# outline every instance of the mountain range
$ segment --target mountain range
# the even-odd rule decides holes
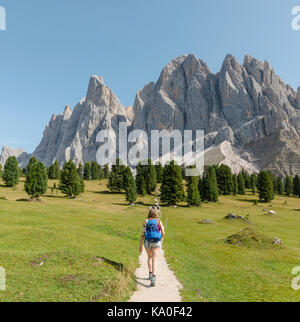
[[[25,166],[30,157],[34,156],[48,166],[57,160],[61,163],[72,158],[77,163],[95,160],[99,145],[96,141],[97,134],[102,129],[114,130],[117,135],[119,122],[127,122],[131,129],[145,130],[149,135],[151,130],[205,130],[205,164],[229,164],[236,172],[243,168],[253,173],[262,169],[269,170],[279,175],[283,175],[300,173],[300,86],[297,92],[279,77],[267,61],[262,62],[246,54],[242,65],[231,55],[227,55],[219,72],[214,74],[202,60],[191,54],[176,58],[164,67],[157,82],[151,82],[137,92],[133,106],[125,108],[120,101],[100,76],[91,76],[86,96],[72,110],[70,106],[66,106],[63,114],[53,115],[46,127],[40,143],[31,155],[22,150],[3,147],[0,162],[2,166],[9,155],[16,155],[21,166]]]

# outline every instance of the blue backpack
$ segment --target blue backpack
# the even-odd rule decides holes
[[[153,219],[154,220],[149,220],[146,225],[146,230],[145,237],[147,241],[154,243],[161,241],[162,237],[162,235],[159,229],[159,220]]]

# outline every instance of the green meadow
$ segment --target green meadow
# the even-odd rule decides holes
[[[15,189],[7,188],[0,181],[0,265],[6,269],[6,291],[0,291],[0,301],[127,301],[136,288],[134,272],[138,264],[138,245],[142,222],[147,215],[148,207],[153,203],[154,197],[139,198],[137,206],[127,206],[123,194],[111,194],[107,192],[106,181],[92,181],[86,183],[86,192],[76,200],[65,198],[60,193],[49,189],[42,202],[27,202],[22,181]],[[221,197],[218,204],[205,203],[199,208],[187,208],[184,203],[177,208],[162,207],[162,218],[165,225],[167,235],[164,244],[167,260],[179,280],[183,285],[182,295],[184,301],[300,301],[300,291],[294,291],[291,287],[293,267],[300,266],[300,198],[277,197],[269,204],[253,204],[257,197],[248,192],[247,196],[236,196]],[[280,238],[284,245],[276,247],[265,247],[259,243],[240,246],[225,244],[225,238],[247,227],[272,238]],[[238,220],[227,220],[223,219],[229,212],[249,217],[249,222]],[[264,209],[276,211],[277,216],[268,216]],[[200,224],[205,218],[214,221],[211,225]],[[49,187],[54,184],[50,180]]]

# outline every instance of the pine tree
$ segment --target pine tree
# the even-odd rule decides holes
[[[287,196],[291,196],[293,193],[293,181],[292,177],[288,176],[286,176],[284,185],[285,189],[285,192]]]
[[[248,172],[244,169],[243,169],[241,173],[243,175],[245,186],[246,189],[250,189],[251,187],[250,177]]]
[[[293,195],[296,197],[300,197],[300,179],[298,175],[296,175],[293,180]]]
[[[199,190],[203,201],[205,200],[211,202],[217,202],[219,197],[219,193],[218,188],[217,179],[214,166],[209,166],[206,170],[204,174],[203,179],[199,184]]]
[[[147,194],[147,190],[146,183],[144,175],[144,167],[139,163],[137,167],[136,182],[137,191],[139,195],[144,196]]]
[[[161,163],[157,163],[159,164],[155,165],[156,174],[157,178],[157,183],[162,183],[163,173],[163,168]]]
[[[254,172],[250,177],[250,189],[251,189],[253,194],[255,195],[256,193],[257,177],[257,176]]]
[[[93,161],[91,163],[91,171],[90,169],[91,173],[90,178],[93,180],[98,180],[99,178],[99,173],[98,166],[97,162]]]
[[[200,194],[198,188],[199,177],[187,177],[187,202],[189,207],[197,207],[201,206],[201,201]]]
[[[84,166],[83,177],[83,179],[88,181],[91,180],[91,164],[90,162],[86,162]]]
[[[57,160],[47,169],[48,178],[51,180],[55,180],[59,179],[60,173],[60,166]]]
[[[283,195],[284,193],[284,188],[282,179],[279,175],[276,180],[276,191],[279,195]]]
[[[107,163],[104,167],[103,171],[104,173],[104,178],[107,179],[109,178],[109,166]]]
[[[128,166],[127,166],[123,173],[123,189],[126,191],[127,188],[129,183],[129,180],[132,176],[132,172],[130,167]]]
[[[62,172],[61,172],[59,189],[65,194],[70,197],[75,196],[75,197],[84,192],[84,185],[83,180],[80,179],[78,175],[77,169],[75,165],[72,160],[70,160],[64,164]]]
[[[133,204],[137,199],[137,193],[136,184],[134,179],[132,175],[128,177],[128,180],[125,192],[126,190],[125,196],[126,194],[126,200],[131,204]]]
[[[6,186],[11,187],[15,187],[19,182],[19,171],[18,162],[16,158],[17,157],[12,156],[14,157],[9,157],[6,162],[4,168],[3,177],[4,183],[5,181]]]
[[[26,176],[25,186],[25,190],[28,195],[35,199],[39,199],[41,195],[43,195],[47,192],[48,182],[47,170],[43,163],[39,162],[38,163],[35,158],[28,168]]]
[[[118,159],[116,160],[116,164],[112,166],[112,170],[109,177],[109,182],[107,186],[111,193],[112,192],[118,192],[118,193],[124,190],[124,172],[126,168],[122,163],[122,161]]]
[[[266,202],[269,202],[274,199],[273,184],[272,179],[269,173],[265,171],[261,171],[258,176],[257,185],[260,200],[262,200]]]
[[[181,168],[177,165],[172,160],[170,164],[165,166],[163,173],[163,177],[161,189],[161,200],[162,202],[167,204],[168,205],[175,205],[179,202],[183,201],[185,197],[185,195],[182,180],[182,175]]]
[[[2,165],[0,163],[0,178],[2,178],[3,173],[2,169]]]
[[[218,181],[218,185],[220,193],[224,195],[228,195],[232,193],[233,189],[233,182],[232,173],[230,167],[226,165],[222,164],[219,168],[218,171],[218,175],[217,177]]]
[[[78,175],[80,179],[83,179],[83,167],[82,163],[79,163],[77,170]]]
[[[238,186],[238,178],[236,174],[234,174],[233,177],[233,194],[236,195],[239,193]]]
[[[245,184],[245,175],[242,174],[244,173],[239,173],[237,178],[238,182],[238,193],[241,195],[246,195]]]
[[[157,180],[155,167],[152,164],[152,162],[149,158],[148,163],[148,164],[149,165],[145,166],[145,178],[147,193],[150,194],[154,192],[156,190],[157,186]]]

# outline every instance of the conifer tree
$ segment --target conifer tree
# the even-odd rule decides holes
[[[99,178],[99,171],[97,162],[93,161],[91,163],[91,179],[94,180],[98,180]]]
[[[282,179],[279,175],[276,180],[276,191],[279,195],[283,195],[284,193],[284,187]]]
[[[131,204],[135,203],[137,199],[137,193],[136,184],[134,179],[132,175],[128,177],[127,182],[126,190],[125,196],[126,194],[126,200]],[[128,174],[129,176],[129,171]]]
[[[286,176],[284,185],[285,187],[285,192],[287,196],[291,196],[293,193],[293,181],[292,177],[288,176]]]
[[[3,173],[2,169],[2,165],[0,163],[0,178],[2,178]]]
[[[104,173],[104,178],[107,179],[109,178],[109,166],[107,163],[104,167],[103,171]]]
[[[187,177],[187,202],[189,207],[197,207],[201,206],[201,201],[200,194],[198,188],[199,178],[197,177]]]
[[[25,189],[26,193],[34,199],[39,199],[41,195],[43,195],[47,192],[48,182],[47,170],[43,163],[39,162],[38,163],[36,159],[33,159],[33,161],[28,167],[27,173],[26,174]]]
[[[76,166],[75,165],[72,160],[70,160],[64,164],[63,169],[61,173],[60,180],[59,188],[62,192],[63,193],[70,197],[75,197],[84,192],[84,182],[79,177]]]
[[[254,172],[252,175],[251,173],[250,180],[250,189],[251,189],[253,194],[255,195],[256,193],[257,177],[257,176]]]
[[[170,164],[165,166],[163,173],[163,177],[161,189],[161,200],[162,202],[167,204],[168,205],[175,205],[179,202],[183,201],[185,197],[185,195],[182,180],[182,175],[181,168],[177,165],[176,165],[174,161],[171,161]]]
[[[206,169],[202,180],[200,185],[199,183],[199,188],[202,200],[204,201],[205,200],[211,202],[217,202],[219,197],[217,179],[214,166],[211,166]]]
[[[156,173],[157,179],[157,183],[162,183],[163,173],[163,168],[161,163],[160,162],[156,165],[155,166]]]
[[[132,172],[130,167],[128,166],[127,166],[124,171],[123,174],[123,188],[126,192],[126,189],[129,183],[129,180],[132,176]]]
[[[16,158],[17,157],[12,156],[7,159],[4,168],[3,177],[4,183],[5,181],[6,186],[11,187],[15,187],[19,182],[19,171],[18,162]]]
[[[251,187],[250,177],[248,172],[244,169],[243,169],[241,173],[243,175],[245,186],[246,189],[250,189]]]
[[[233,194],[236,195],[239,193],[238,186],[238,178],[236,174],[234,174],[233,177]]]
[[[147,189],[146,184],[144,171],[144,167],[143,167],[140,162],[137,167],[136,182],[137,191],[139,195],[144,196],[147,194]]]
[[[83,179],[83,167],[82,163],[79,163],[77,170],[78,175],[80,179]]]
[[[242,174],[244,173],[239,173],[237,178],[238,182],[238,192],[240,195],[244,195],[246,194],[245,183],[245,175]]]
[[[90,162],[86,162],[84,166],[83,177],[83,179],[88,181],[91,180],[91,164]]]
[[[293,195],[296,197],[300,197],[300,179],[298,175],[296,175],[293,180]]]
[[[224,195],[228,195],[232,193],[233,189],[233,181],[231,169],[230,170],[229,166],[223,164],[219,167],[218,171],[218,175],[217,177],[218,181],[218,185],[220,193]]]
[[[111,193],[112,192],[118,192],[118,193],[124,190],[124,172],[126,168],[122,163],[123,162],[119,159],[117,159],[116,162],[116,164],[112,166],[112,169],[109,178],[109,182],[107,186]]]
[[[260,200],[262,200],[266,202],[269,202],[274,199],[273,184],[272,179],[269,173],[265,171],[261,171],[258,176],[257,185]]]
[[[145,166],[145,178],[147,193],[150,194],[154,192],[156,190],[157,186],[157,180],[155,167],[152,164],[152,163],[151,159],[148,160],[148,164],[149,165]]]

